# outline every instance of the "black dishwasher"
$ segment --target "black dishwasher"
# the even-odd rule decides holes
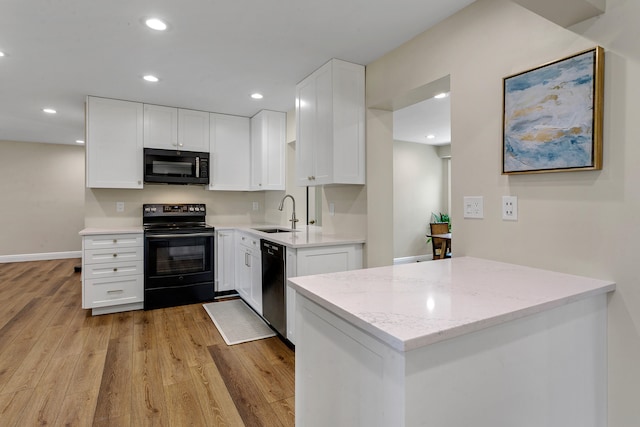
[[[286,305],[285,300],[286,296],[285,283],[286,278],[285,269],[285,258],[286,250],[285,246],[261,239],[262,269],[262,294],[263,316],[277,332],[286,338]]]

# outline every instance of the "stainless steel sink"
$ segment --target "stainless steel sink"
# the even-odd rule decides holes
[[[295,232],[296,230],[285,229],[281,228],[254,228],[254,230],[266,233],[282,233]]]

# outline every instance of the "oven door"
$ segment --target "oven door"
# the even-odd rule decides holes
[[[213,283],[214,273],[214,235],[214,231],[188,232],[171,231],[173,232],[146,232],[145,237],[145,289],[186,286],[198,283]]]

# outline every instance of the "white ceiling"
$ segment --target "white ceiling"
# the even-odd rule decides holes
[[[449,144],[451,140],[450,96],[441,99],[431,98],[398,110],[395,110],[393,114],[393,136],[394,140],[427,144],[432,145],[442,145]],[[426,138],[429,135],[434,135],[433,139]]]
[[[230,0],[224,2],[207,0],[2,0],[0,19],[0,50],[6,54],[0,58],[0,140],[71,143],[84,137],[84,102],[86,94],[246,116],[251,116],[262,109],[285,111],[293,109],[296,83],[333,57],[366,65],[471,3],[473,0]],[[167,32],[156,32],[145,27],[142,20],[152,16],[163,18],[170,24]],[[144,74],[155,74],[162,80],[152,85],[140,79]],[[57,115],[45,115],[41,110],[45,107],[56,108]],[[248,96],[255,91],[265,94],[259,102]]]

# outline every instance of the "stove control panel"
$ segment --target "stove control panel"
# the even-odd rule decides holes
[[[147,217],[154,216],[202,216],[206,215],[206,204],[145,204],[143,206],[143,216]]]

